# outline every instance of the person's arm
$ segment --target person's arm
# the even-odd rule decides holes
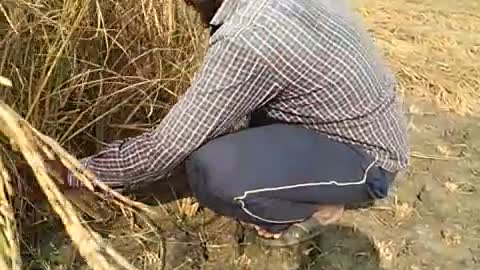
[[[210,48],[203,66],[195,78],[191,86],[157,127],[152,131],[130,139],[114,143],[99,153],[86,159],[83,165],[94,174],[98,180],[114,188],[121,188],[128,184],[144,181],[151,181],[156,180],[164,176],[182,162],[195,150],[208,140],[218,135],[237,121],[275,96],[278,90],[268,65],[251,50],[235,43],[230,40],[223,40],[216,43]],[[78,184],[73,177],[69,175],[70,186]]]

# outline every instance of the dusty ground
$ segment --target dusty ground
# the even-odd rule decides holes
[[[480,123],[476,118],[460,117],[450,113],[437,111],[428,103],[417,100],[409,106],[410,130],[413,157],[411,167],[399,177],[389,199],[381,202],[367,210],[350,210],[339,225],[330,227],[325,234],[311,245],[303,248],[302,252],[309,253],[309,258],[304,258],[304,269],[336,269],[340,270],[353,269],[480,269],[480,205],[478,197],[480,189]],[[209,254],[204,263],[206,269],[223,269],[224,262],[231,261],[241,255],[227,244],[233,242],[221,232],[234,233],[231,222],[221,219],[213,224],[197,231],[207,240],[206,250],[201,251],[199,246],[196,254]],[[286,269],[284,264],[293,263],[287,255],[293,251],[285,250],[269,252],[258,247],[248,245],[244,250],[245,256],[235,263],[245,266],[249,265],[251,269]],[[302,256],[296,250],[293,256]],[[217,259],[230,255],[229,259]]]
[[[418,101],[409,108],[410,132],[413,154],[412,165],[404,174],[399,177],[390,198],[377,204],[368,210],[350,210],[338,227],[332,227],[306,251],[310,251],[310,257],[303,269],[372,269],[480,269],[480,202],[478,198],[480,188],[480,119],[460,117],[444,112],[435,111],[431,105]],[[262,254],[255,248],[247,249],[252,269],[279,269],[278,254]],[[231,254],[228,247],[221,252],[216,248],[212,248],[215,254]],[[219,236],[216,228],[208,237]],[[223,244],[212,239],[211,244]],[[284,260],[289,256],[281,255]]]
[[[104,226],[96,225],[97,230],[110,240],[117,249],[143,269],[333,269],[343,270],[352,269],[360,270],[389,269],[480,269],[480,200],[480,124],[477,118],[461,117],[451,113],[438,111],[428,103],[417,100],[409,105],[410,131],[413,158],[410,168],[400,175],[388,200],[381,201],[367,209],[349,210],[338,226],[331,226],[322,237],[296,250],[281,249],[269,250],[256,245],[250,231],[244,231],[234,222],[202,209],[192,217],[183,217],[179,215],[174,201],[157,208],[160,217],[155,222],[158,227],[150,230],[139,230],[126,223]],[[49,265],[57,269],[76,269],[69,246],[58,244],[66,241],[56,233],[42,245],[41,253],[37,249],[36,262],[30,269],[48,269],[42,265]],[[182,190],[181,186],[172,189]]]

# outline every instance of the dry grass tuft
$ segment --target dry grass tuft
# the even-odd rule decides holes
[[[0,36],[4,37],[0,42],[0,74],[10,79],[13,86],[10,91],[2,91],[0,97],[37,129],[54,138],[66,149],[80,156],[92,154],[104,147],[105,143],[137,134],[155,125],[189,84],[203,50],[203,34],[184,6],[166,0],[162,1],[144,0],[139,2],[85,1],[45,1],[41,3],[25,0],[10,0],[2,2],[0,15]]]
[[[199,208],[200,204],[193,199],[195,198],[192,198],[188,197],[190,198],[185,198],[178,201],[177,202],[178,212],[182,215],[190,218],[194,216],[197,212]]]
[[[2,127],[1,131],[16,147],[31,167],[32,167],[39,184],[49,201],[54,210],[60,217],[67,231],[72,239],[79,249],[80,254],[85,258],[88,265],[94,269],[117,269],[119,265],[125,269],[135,269],[130,263],[104,242],[100,236],[87,227],[83,225],[77,213],[71,204],[59,190],[52,176],[46,168],[43,160],[43,156],[56,156],[60,158],[65,165],[73,171],[79,171],[81,167],[78,161],[61,149],[59,145],[52,141],[49,141],[20,118],[16,113],[3,103],[0,103],[0,124]],[[86,173],[77,173],[78,177],[85,183],[91,181],[92,177]],[[7,254],[12,258],[19,259],[19,257],[12,254],[19,254],[14,250],[12,245]],[[12,233],[8,233],[9,244],[17,242],[17,239],[13,238]],[[7,175],[8,173],[3,163],[0,168],[3,169],[2,174]],[[4,177],[3,184],[10,182]],[[112,266],[112,261],[116,264]]]
[[[462,237],[457,233],[452,230],[448,229],[442,229],[440,232],[442,238],[446,243],[447,245],[451,246],[456,245],[460,245],[462,242]]]
[[[12,203],[11,198],[14,194],[14,187],[12,180],[4,163],[0,159],[0,225],[2,229],[0,232],[0,268],[3,269],[21,270],[21,260],[20,256],[19,243],[16,232],[17,226]]]
[[[398,220],[402,220],[402,221],[408,218],[414,213],[415,209],[409,204],[407,202],[399,203],[395,200],[396,201],[393,208],[394,217]]]
[[[161,0],[121,1],[73,0],[57,1],[8,0],[0,2],[0,99],[4,101],[0,106],[0,225],[2,229],[0,236],[1,269],[20,269],[26,246],[32,250],[43,249],[35,243],[25,243],[26,239],[17,239],[25,236],[21,228],[36,222],[37,209],[32,212],[31,204],[14,193],[16,180],[13,162],[25,159],[33,169],[40,186],[45,193],[53,210],[59,217],[82,256],[92,269],[136,269],[82,220],[82,200],[59,192],[53,177],[45,169],[44,158],[58,157],[69,168],[73,170],[86,186],[90,186],[91,176],[79,170],[78,162],[69,152],[81,157],[92,154],[103,148],[105,144],[141,133],[157,124],[182,92],[189,84],[204,49],[205,33],[189,10],[184,6],[182,1]],[[97,195],[99,200],[108,201],[116,207],[115,215],[126,216],[131,221],[131,216],[144,213],[156,215],[142,204],[130,200],[110,190],[105,186],[101,186],[102,193]],[[130,233],[154,231],[152,227],[129,224]],[[187,211],[190,216],[196,211],[192,208]],[[97,213],[89,212],[90,218]]]
[[[384,51],[390,63],[399,76],[400,90],[403,94],[413,95],[435,100],[442,107],[461,114],[478,113],[480,106],[480,47],[480,35],[477,31],[480,27],[480,4],[476,1],[463,0],[455,1],[412,0],[404,1],[353,0],[376,39],[377,43]]]
[[[235,261],[235,265],[240,269],[250,269],[250,264],[251,266],[252,261],[246,254],[242,254],[242,255],[238,257]]]
[[[393,264],[395,253],[394,247],[393,245],[393,241],[384,241],[373,239],[373,241],[378,252],[381,266],[388,269],[389,267],[390,269]]]
[[[443,184],[447,191],[451,193],[467,194],[471,194],[473,193],[477,190],[475,186],[471,183],[467,182],[454,182],[450,180]]]

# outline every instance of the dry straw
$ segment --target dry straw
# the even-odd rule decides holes
[[[424,0],[420,1],[403,1],[353,0],[369,29],[386,56],[390,64],[396,72],[402,94],[423,98],[433,102],[442,108],[461,114],[478,114],[480,110],[480,37],[480,2],[471,0],[445,1]]]
[[[117,1],[72,0],[56,1],[5,0],[0,3],[0,87],[0,150],[10,144],[33,170],[39,185],[55,213],[59,216],[67,232],[91,269],[135,269],[133,265],[118,253],[95,232],[83,222],[71,199],[60,192],[52,175],[45,169],[44,157],[60,159],[81,180],[84,185],[91,188],[92,176],[81,170],[78,161],[70,153],[84,156],[95,152],[104,147],[104,141],[111,141],[136,134],[155,125],[179,95],[189,84],[202,50],[200,42],[202,34],[191,13],[178,1],[165,0]],[[15,188],[10,159],[15,159],[12,151],[5,151],[0,162],[0,254],[0,269],[21,269],[19,238],[21,232],[14,215],[14,201],[18,200]],[[102,194],[98,197],[105,200],[105,193],[125,213],[134,211],[138,214],[156,215],[141,203],[134,202],[99,183]]]
[[[50,142],[38,136],[41,135],[5,104],[0,102],[0,121],[1,131],[21,154],[32,168],[40,186],[47,197],[52,207],[61,219],[66,229],[73,241],[77,246],[81,255],[85,258],[88,265],[95,269],[116,269],[120,266],[126,269],[136,269],[112,248],[97,234],[83,224],[76,210],[60,191],[51,175],[46,168],[42,157],[54,155],[59,157],[68,168],[82,172],[77,160],[64,152],[58,144]],[[15,235],[15,222],[11,206],[6,195],[12,195],[12,185],[5,166],[0,162],[1,184],[4,192],[0,194],[2,201],[2,215],[7,225],[4,230],[5,237],[8,241],[9,246],[4,249],[4,259],[1,263],[5,265],[10,265],[15,269],[20,269],[20,259],[18,255],[18,241]],[[89,181],[87,172],[77,173],[84,182]],[[13,262],[7,263],[5,258],[9,258]],[[5,267],[6,270],[12,267]]]
[[[14,194],[14,186],[12,180],[4,163],[0,159],[0,225],[2,229],[0,232],[0,269],[6,269],[21,270],[21,259],[19,255],[19,248],[16,227],[16,220],[14,216],[14,211],[10,200]],[[12,85],[11,81],[7,78],[0,76],[0,86],[11,87]]]

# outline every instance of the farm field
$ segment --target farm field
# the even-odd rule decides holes
[[[337,225],[328,227],[323,235],[299,249],[267,250],[255,244],[250,232],[233,221],[201,208],[190,196],[181,171],[156,185],[137,192],[133,198],[146,203],[149,215],[138,214],[128,208],[131,202],[113,204],[101,197],[69,194],[64,199],[73,203],[83,226],[93,228],[82,248],[77,248],[84,236],[71,239],[68,235],[79,230],[75,222],[67,223],[76,230],[65,230],[62,221],[55,213],[66,207],[63,201],[56,207],[15,200],[15,208],[26,215],[16,219],[22,269],[90,269],[86,264],[97,265],[96,269],[129,269],[117,266],[130,264],[131,269],[224,269],[281,270],[285,269],[340,270],[421,270],[480,269],[480,70],[480,2],[473,0],[388,0],[351,0],[397,75],[400,93],[408,116],[412,156],[411,166],[398,177],[388,199],[367,207],[348,211]],[[137,134],[156,123],[187,86],[201,58],[205,36],[183,6],[162,7],[145,0],[139,6],[88,1],[82,4],[66,0],[62,10],[56,1],[49,0],[45,6],[24,0],[8,1],[0,5],[0,73],[13,81],[13,88],[1,88],[0,99],[41,132],[53,138],[69,151],[80,157],[100,149],[102,142]],[[15,155],[2,139],[0,156],[8,168]],[[47,12],[50,7],[64,13],[63,17]],[[94,255],[85,259],[79,255],[94,249]],[[0,124],[7,123],[5,113],[1,109]],[[98,259],[96,251],[108,259],[104,262]],[[21,16],[22,12],[31,15],[31,22]],[[82,24],[96,25],[91,29]]]

